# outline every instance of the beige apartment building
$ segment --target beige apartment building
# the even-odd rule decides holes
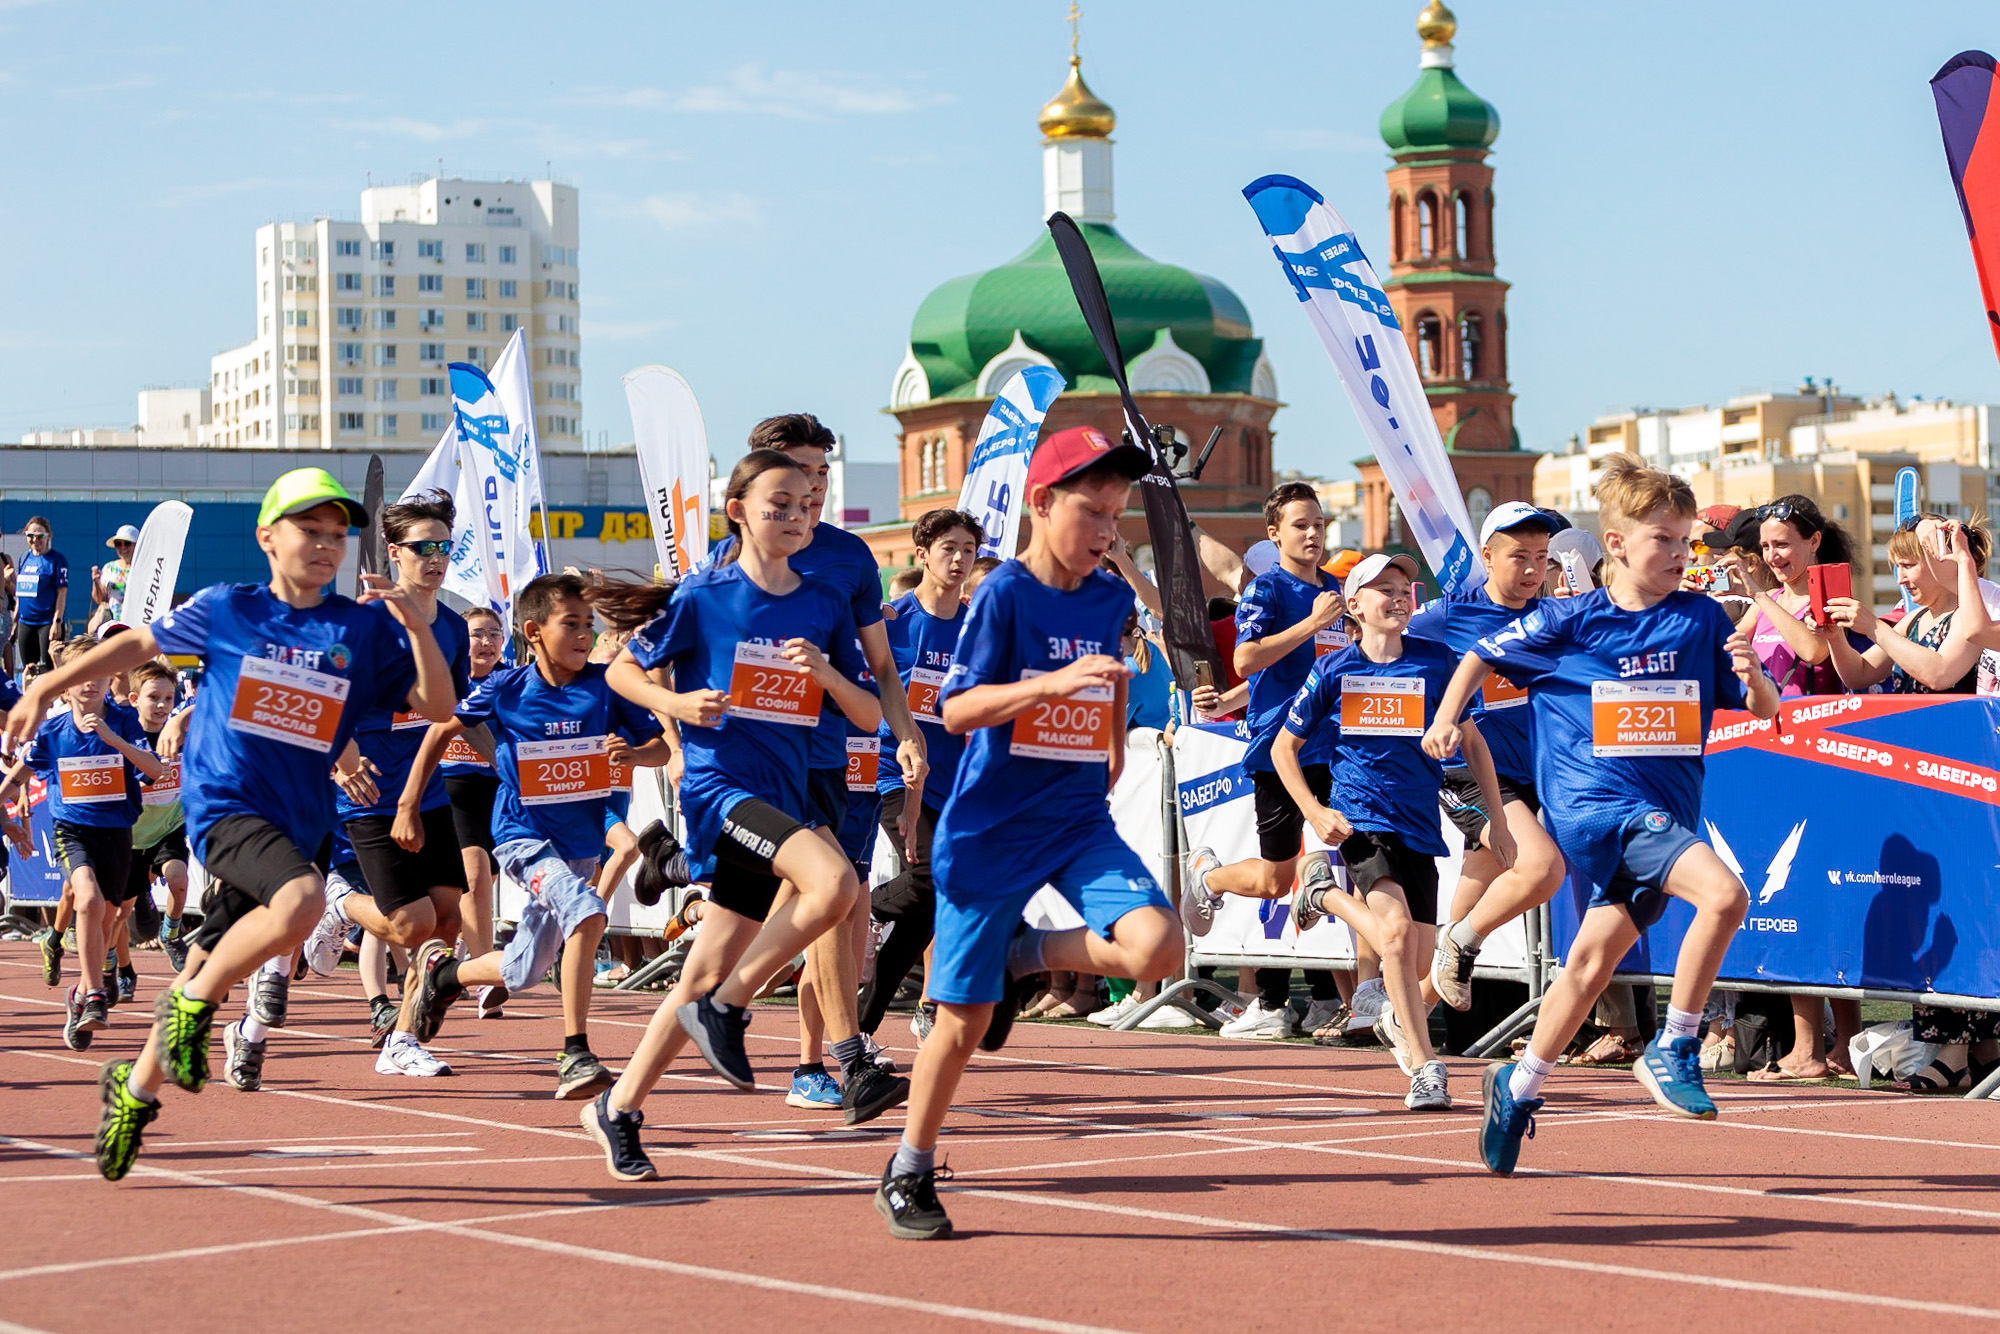
[[[249,341],[212,358],[209,420],[198,443],[223,448],[429,449],[450,423],[449,362],[462,361],[489,368],[518,328],[528,331],[539,439],[544,450],[582,448],[578,275],[578,198],[576,188],[551,181],[478,181],[432,178],[362,191],[360,218],[267,223],[254,238],[256,332]]]

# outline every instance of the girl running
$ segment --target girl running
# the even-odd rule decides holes
[[[493,942],[495,864],[493,858],[492,812],[499,781],[492,764],[460,737],[449,744],[440,767],[465,870],[466,894],[461,907],[461,929],[470,958],[490,952]],[[476,686],[500,664],[507,634],[499,613],[484,607],[465,612],[471,680]],[[479,1018],[499,1017],[508,995],[505,986],[482,987],[475,1002]]]

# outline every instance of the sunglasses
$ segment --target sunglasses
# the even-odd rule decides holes
[[[49,534],[45,532],[35,532],[31,531],[24,534],[27,541],[34,542],[40,542],[49,540]]]
[[[390,544],[414,553],[421,559],[449,555],[451,544],[448,540],[423,540],[407,543],[392,543]]]

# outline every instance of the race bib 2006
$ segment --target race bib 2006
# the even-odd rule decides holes
[[[1698,758],[1703,752],[1699,682],[1680,680],[1627,681],[1597,681],[1592,684],[1593,754],[1601,758],[1672,757]]]
[[[1093,686],[1059,700],[1039,701],[1013,720],[1010,753],[1014,756],[1082,763],[1109,763],[1116,690],[1107,686]],[[1033,669],[1021,672],[1024,680],[1048,673]]]

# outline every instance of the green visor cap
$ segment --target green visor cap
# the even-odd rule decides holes
[[[361,528],[369,527],[369,516],[361,504],[326,470],[318,468],[302,468],[285,473],[274,482],[265,495],[259,512],[258,526],[269,526],[281,517],[300,513],[328,503],[338,504],[346,514],[350,527]]]

